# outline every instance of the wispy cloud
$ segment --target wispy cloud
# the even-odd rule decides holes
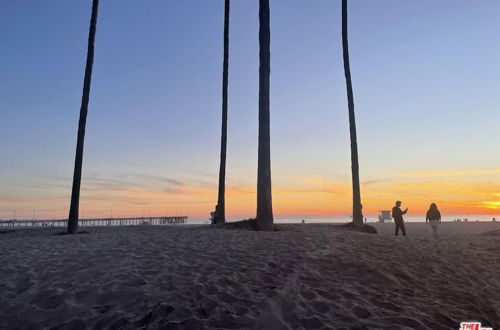
[[[161,183],[165,183],[176,186],[182,186],[185,184],[184,183],[178,180],[161,176],[157,175],[143,174],[123,174],[119,175],[119,177],[124,179],[128,179],[128,178],[145,180],[151,182]]]
[[[387,183],[387,180],[365,180],[367,181],[363,181],[362,184],[363,186],[367,186],[374,185],[381,183]]]
[[[83,216],[109,216],[111,211],[116,215],[164,214],[174,212],[185,213],[190,216],[204,217],[213,209],[217,199],[217,181],[206,178],[187,175],[174,179],[156,175],[131,173],[109,174],[94,173],[83,178],[82,184],[81,207]],[[381,209],[390,208],[396,200],[401,199],[411,210],[412,214],[423,213],[431,202],[436,202],[444,212],[456,214],[493,214],[499,210],[500,185],[494,180],[479,180],[473,177],[466,177],[471,173],[488,173],[494,177],[499,170],[455,171],[435,171],[419,172],[417,177],[397,176],[383,180],[370,179],[362,183],[362,195],[365,214],[375,214]],[[273,181],[273,205],[276,215],[315,215],[319,216],[346,215],[351,213],[352,193],[350,180],[333,178],[329,175],[315,175],[313,176],[302,176]],[[57,177],[39,178],[30,185],[45,189],[31,189],[27,187],[14,193],[10,191],[0,192],[0,217],[11,217],[15,207],[19,216],[31,217],[32,210],[36,209],[39,217],[66,217],[68,212],[71,180],[67,178]],[[228,181],[226,188],[226,203],[228,216],[253,216],[255,212],[256,188],[254,182],[236,181]],[[440,176],[444,173],[448,174],[446,181]],[[44,213],[40,210],[50,210]]]
[[[481,202],[484,207],[490,209],[496,210],[500,210],[500,201],[484,201],[482,202]]]
[[[431,170],[423,171],[405,172],[398,174],[403,177],[414,178],[437,177],[465,176],[473,176],[496,175],[500,175],[500,168],[495,168],[491,169],[482,169],[460,170]]]

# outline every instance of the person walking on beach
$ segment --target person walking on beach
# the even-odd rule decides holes
[[[438,227],[441,222],[441,215],[435,203],[432,203],[429,208],[426,215],[426,223],[429,222],[433,230],[433,236],[437,238],[437,231]]]
[[[407,213],[408,209],[406,209],[403,211],[400,209],[402,201],[396,201],[395,205],[392,209],[392,216],[394,219],[396,227],[395,230],[395,236],[398,236],[399,229],[401,228],[401,229],[403,236],[406,236],[405,226],[404,224],[403,215]]]

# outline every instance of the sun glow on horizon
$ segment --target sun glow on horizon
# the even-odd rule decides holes
[[[88,177],[83,180],[80,213],[80,217],[100,217],[186,215],[193,218],[207,218],[215,206],[217,188],[215,180],[175,180],[159,177],[142,175],[137,177],[121,175],[112,176]],[[411,215],[420,215],[425,213],[431,202],[436,202],[444,214],[459,214],[496,215],[500,207],[500,189],[497,170],[454,171],[439,171],[421,172],[415,177],[404,174],[384,180],[369,180],[362,184],[363,213],[367,216],[373,216],[383,209],[390,209],[396,200],[402,200],[404,207],[409,207]],[[315,175],[298,177],[285,181],[277,179],[273,184],[273,206],[275,217],[317,216],[315,217],[344,216],[348,217],[351,213],[351,182],[347,179],[333,179],[327,176]],[[24,194],[20,191],[0,199],[0,219],[12,219],[14,208],[18,218],[31,218],[35,212],[35,218],[63,218],[67,216],[70,182],[69,178],[52,178],[50,183],[39,182],[36,193]],[[256,187],[247,182],[231,182],[227,184],[226,211],[228,218],[247,218],[255,216]],[[450,177],[443,173],[454,173]],[[481,175],[481,179],[477,179],[476,175]]]

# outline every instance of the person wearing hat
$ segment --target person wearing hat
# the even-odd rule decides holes
[[[407,213],[408,209],[407,208],[403,211],[400,209],[402,201],[397,201],[395,205],[392,209],[392,216],[394,219],[396,227],[395,230],[395,235],[398,236],[399,229],[401,228],[401,229],[403,236],[406,236],[405,226],[404,224],[403,215]]]

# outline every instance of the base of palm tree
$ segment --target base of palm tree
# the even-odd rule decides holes
[[[339,226],[341,227],[348,230],[362,232],[364,233],[377,234],[377,231],[375,227],[365,224],[360,225],[356,224],[353,222],[349,222],[349,223],[341,225]]]
[[[66,231],[62,231],[60,232],[56,232],[58,233],[54,234],[55,236],[68,235],[73,235],[71,234]],[[91,232],[87,231],[78,231],[73,234],[88,234]]]
[[[227,222],[223,224],[217,225],[217,228],[226,229],[237,229],[246,230],[259,231],[259,230],[256,219],[252,218],[253,219],[248,219],[232,222]],[[275,225],[272,230],[274,231],[278,231],[278,230]]]

